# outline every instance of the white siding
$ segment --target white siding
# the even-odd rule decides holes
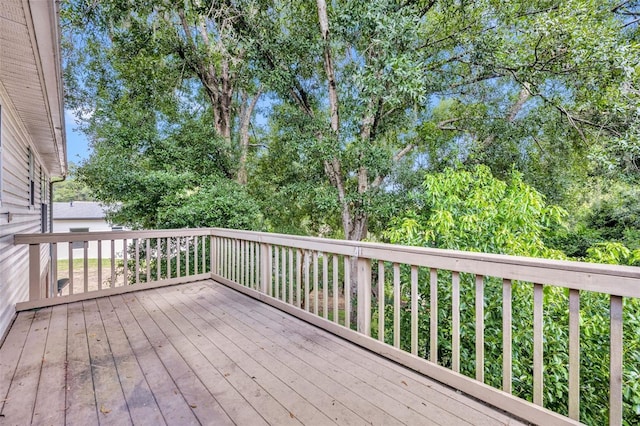
[[[2,168],[2,190],[0,205],[0,339],[4,334],[15,313],[15,303],[28,300],[28,246],[13,246],[13,235],[19,233],[37,233],[41,231],[41,185],[35,181],[34,206],[30,206],[29,155],[29,147],[34,145],[16,115],[0,83],[0,105],[2,105],[2,116],[0,133],[3,149],[0,163]],[[41,250],[43,259],[41,273],[42,278],[46,280],[48,269],[48,247],[43,246]],[[39,171],[42,163],[37,152],[33,149],[35,170]],[[49,179],[44,168],[43,170],[48,183]]]

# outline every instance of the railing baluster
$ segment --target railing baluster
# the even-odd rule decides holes
[[[254,248],[254,244],[253,242],[249,242],[249,256],[248,260],[249,268],[249,287],[254,289],[256,288],[255,284],[254,275],[254,255],[255,257]]]
[[[123,277],[123,286],[126,286],[128,283],[128,256],[127,243],[127,239],[123,239],[123,256],[124,260]]]
[[[84,291],[86,294],[89,290],[88,269],[88,241],[83,241],[83,278],[84,282],[83,283]]]
[[[54,297],[58,296],[58,268],[57,266],[58,262],[57,247],[57,243],[52,243],[51,247],[52,257],[52,270],[51,291],[51,295],[48,297]],[[100,275],[100,268],[99,273]]]
[[[432,267],[430,270],[430,361],[434,363],[438,363],[438,270]]]
[[[344,256],[344,287],[345,309],[345,327],[351,328],[351,291],[350,268],[350,264],[351,260],[348,256]]]
[[[115,267],[115,240],[112,239],[110,242],[111,243],[110,264],[111,275],[110,280],[110,286],[111,288],[115,287],[116,283],[115,282],[116,278]]]
[[[204,235],[200,237],[201,249],[201,257],[202,273],[206,273],[206,236]],[[214,257],[210,252],[210,263],[214,262]],[[213,245],[212,243],[213,239],[210,239],[210,250],[213,250]],[[213,268],[210,267],[210,273],[214,272]]]
[[[339,300],[338,277],[338,255],[333,253],[332,260],[332,286],[333,308],[333,322],[339,323]]]
[[[416,356],[418,352],[418,267],[412,264],[411,269],[411,353]]]
[[[194,240],[194,274],[198,276],[199,268],[199,253],[200,237],[195,235]],[[202,263],[203,267],[202,269],[204,274],[204,262],[203,265]]]
[[[503,279],[503,313],[502,311],[503,321],[502,329],[503,335],[503,392],[512,393],[512,284],[510,279]]]
[[[371,336],[371,263],[370,259],[359,257],[357,260],[357,298],[357,320],[358,332],[359,332],[367,336]]]
[[[181,270],[181,265],[182,243],[182,237],[176,237],[176,275],[179,279],[182,275]]]
[[[296,306],[301,309],[302,305],[302,286],[303,288],[302,279],[302,268],[303,270],[302,261],[302,253],[301,249],[296,249]]]
[[[103,287],[102,282],[102,241],[98,239],[97,244],[97,258],[98,256],[97,263],[97,272],[98,286],[98,290],[102,290]]]
[[[171,273],[171,242],[169,237],[167,237],[166,242],[166,255],[167,273],[166,275],[167,279],[170,279],[172,274]]]
[[[579,420],[580,414],[580,292],[576,289],[570,289],[569,292],[569,415],[572,419]]]
[[[68,261],[69,265],[68,269],[69,279],[69,295],[75,294],[74,293],[74,281],[73,260],[73,242],[69,242],[68,245]]]
[[[135,259],[135,284],[138,284],[140,281],[140,272],[139,274],[140,269],[140,265],[139,246],[139,238],[135,238],[137,239],[134,239]]]
[[[286,253],[287,249],[285,247],[281,247],[281,281],[282,285],[281,290],[281,299],[282,301],[286,301],[287,288],[286,261]]]
[[[289,261],[289,295],[288,293],[289,299],[289,304],[293,305],[293,291],[294,279],[293,258],[293,249],[290,248],[288,251]]]
[[[475,296],[476,322],[475,329],[476,337],[476,380],[484,382],[484,277],[481,275],[476,275]]]
[[[151,282],[150,269],[150,255],[151,257],[150,250],[151,252],[150,243],[151,243],[150,238],[146,238],[145,240],[146,250],[145,257],[146,273],[146,282]]]
[[[394,316],[393,327],[394,343],[393,343],[396,348],[400,348],[400,319],[401,297],[400,272],[400,265],[397,263],[393,263],[393,290]]]
[[[452,275],[452,370],[456,372],[460,372],[460,277],[459,272],[453,270]]]
[[[190,241],[190,237],[186,235],[185,240],[185,274],[183,275],[188,276],[187,277],[191,275],[190,272],[191,257],[190,254],[191,246]]]
[[[274,246],[273,248],[274,252],[274,296],[277,300],[279,298],[280,280],[279,252],[279,248],[278,246]]]
[[[322,264],[323,268],[322,272],[323,292],[323,304],[322,302],[323,310],[323,316],[326,320],[328,317],[328,308],[329,304],[328,295],[328,264],[327,253],[323,253],[322,257],[323,261]]]
[[[378,340],[384,342],[385,326],[385,292],[384,294],[385,269],[384,262],[380,260],[378,262],[378,326]]]
[[[623,403],[622,390],[623,368],[623,321],[622,317],[623,311],[623,297],[611,295],[610,298],[610,393],[610,403],[609,424],[613,426],[622,424]]]
[[[161,239],[156,237],[156,281],[160,281],[161,277]]]
[[[543,285],[539,284],[534,284],[533,328],[533,403],[538,405],[543,406]]]
[[[314,250],[313,253],[313,286],[314,300],[313,313],[318,316],[318,302],[319,298],[318,291],[318,284],[319,280],[318,273],[318,257],[319,253]]]
[[[304,260],[304,306],[306,311],[310,311],[310,297],[309,293],[310,279],[310,252],[305,250],[303,262]]]

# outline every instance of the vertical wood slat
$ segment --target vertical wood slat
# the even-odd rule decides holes
[[[110,264],[111,274],[110,283],[110,287],[112,288],[116,286],[115,264],[115,240],[112,239],[111,242]]]
[[[254,243],[253,242],[249,242],[249,279],[249,286],[254,289],[256,288],[255,277],[255,268],[254,270],[255,261],[254,257],[255,257]]]
[[[58,261],[57,248],[57,243],[52,243],[51,248],[52,246],[52,283],[51,296],[49,297],[54,297],[58,295],[58,289],[57,285],[58,275],[57,265]],[[98,273],[100,277],[101,272],[100,265],[99,261],[99,266]]]
[[[503,392],[512,393],[512,287],[511,280],[507,279],[503,279],[503,313],[502,311],[503,321],[502,329],[503,335]]]
[[[281,290],[281,300],[286,302],[287,290],[287,276],[286,271],[287,273],[286,260],[287,250],[284,246],[281,249],[281,281],[282,285]]]
[[[182,237],[176,237],[176,275],[179,279],[181,276],[181,263],[182,241]]]
[[[212,234],[209,238],[209,263],[210,273],[219,274],[218,268],[219,262],[218,263],[219,247],[219,238],[215,237]],[[205,238],[203,235],[202,257],[203,255],[203,269],[205,266],[205,253],[206,249],[205,244]]]
[[[191,245],[190,244],[190,239],[187,235],[187,237],[185,237],[185,276],[189,276],[190,274],[190,265],[191,261],[190,256]]]
[[[543,285],[539,284],[534,284],[533,336],[533,403],[537,405],[543,406],[543,320]]]
[[[328,279],[328,264],[327,253],[323,253],[323,263],[322,261],[323,269],[322,273],[323,297],[323,304],[322,302],[323,310],[323,317],[327,320],[329,311],[328,306],[329,306]]]
[[[418,349],[418,267],[413,265],[411,267],[411,337],[411,352],[413,355],[417,355]]]
[[[476,275],[475,294],[475,298],[476,322],[475,326],[476,342],[476,380],[484,383],[484,277],[481,275]]]
[[[310,255],[309,251],[305,251],[303,255],[304,269],[304,307],[306,311],[310,311],[310,297],[309,293],[310,279],[310,261],[309,257]]]
[[[610,298],[610,392],[610,400],[609,425],[622,425],[623,403],[622,383],[623,375],[623,297],[611,295]]]
[[[83,244],[83,283],[84,291],[86,294],[89,290],[88,269],[88,241],[84,241]]]
[[[334,254],[332,257],[332,270],[333,280],[332,284],[333,306],[333,322],[339,323],[339,301],[338,278],[338,255]]]
[[[569,292],[569,417],[575,420],[579,420],[580,414],[580,292],[576,289],[570,289]]]
[[[378,261],[378,325],[378,340],[384,342],[385,332],[385,290],[384,286],[385,276],[385,266],[383,261]]]
[[[166,276],[168,279],[172,278],[171,269],[171,250],[170,239],[168,236],[166,239],[166,256],[167,272]]]
[[[161,278],[161,240],[160,238],[156,238],[156,279],[158,282]]]
[[[199,272],[199,251],[200,237],[196,236],[194,239],[194,273],[196,276]],[[202,263],[202,268],[203,274],[205,270],[204,267],[204,263]]]
[[[357,322],[358,332],[359,332],[367,336],[371,336],[371,263],[370,259],[358,257],[357,260]]]
[[[351,295],[350,262],[351,262],[348,256],[344,256],[343,263],[344,261],[344,287],[345,311],[345,327],[351,328]]]
[[[318,285],[319,281],[318,272],[318,257],[319,253],[315,250],[313,253],[313,291],[314,295],[313,302],[313,314],[318,315]]]
[[[68,260],[69,268],[68,266],[69,282],[69,295],[75,294],[74,293],[74,281],[73,258],[73,251],[72,242],[68,242]],[[112,262],[112,270],[114,270],[113,260]],[[114,276],[114,274],[111,275]]]
[[[274,255],[273,257],[275,261],[274,266],[274,292],[273,296],[277,299],[279,299],[280,279],[279,250],[278,246],[273,246]]]
[[[430,361],[434,363],[438,363],[438,270],[432,267],[430,270]]]
[[[289,271],[288,295],[288,303],[292,305],[294,304],[294,294],[293,296],[294,288],[293,290],[294,284],[294,264],[293,249],[290,248],[288,251]]]
[[[201,243],[201,257],[202,273],[208,272],[206,270],[206,236],[204,235],[200,237]],[[214,248],[213,247],[213,240],[214,239],[210,238],[210,264],[212,264],[214,260],[213,261],[214,257],[211,253],[213,253]],[[214,272],[213,268],[211,267],[209,271],[210,273]]]
[[[302,253],[301,249],[296,249],[296,306],[301,309],[302,305],[302,289],[303,285],[302,280]]]
[[[140,268],[139,245],[139,238],[136,238],[134,243],[135,251],[135,282],[136,284],[140,282],[140,272],[139,274]]]
[[[453,270],[452,275],[452,370],[456,372],[460,372],[460,276],[459,272]]]
[[[123,239],[123,256],[124,260],[123,277],[123,284],[125,287],[128,283],[128,262],[127,243],[127,239]]]
[[[97,261],[98,263],[97,268],[98,290],[102,290],[103,286],[102,279],[102,241],[98,239],[97,244],[98,244],[97,249],[97,254],[98,258]]]
[[[394,347],[399,348],[400,346],[400,307],[401,297],[400,274],[400,267],[398,263],[393,263],[393,298],[394,308],[393,333],[394,339],[393,343]]]
[[[151,245],[150,247],[151,242],[150,238],[146,238],[145,241],[145,247],[146,251],[145,255],[146,271],[146,282],[150,282],[151,280],[150,267],[151,252],[150,254],[151,249]]]

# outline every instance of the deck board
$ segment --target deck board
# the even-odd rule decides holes
[[[15,424],[52,424],[238,424],[243,425],[280,424],[385,424],[474,425],[519,424],[517,420],[423,376],[306,323],[212,281],[200,282],[136,292],[20,313],[0,350],[0,423]]]

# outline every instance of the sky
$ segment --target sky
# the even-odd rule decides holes
[[[72,111],[68,110],[65,110],[65,124],[66,130],[67,152],[67,156],[68,162],[78,164],[88,157],[89,153],[89,144],[85,135],[79,131]]]

